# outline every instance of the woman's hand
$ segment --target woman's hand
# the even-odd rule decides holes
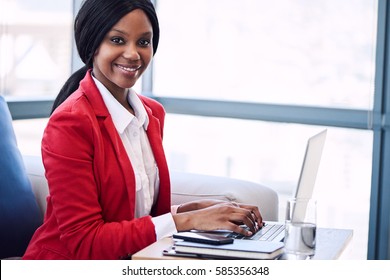
[[[249,205],[240,203],[237,205],[241,208],[247,209],[247,210],[251,211],[251,212],[258,227],[258,229],[260,228],[264,225],[262,217],[260,211],[257,206]]]
[[[255,206],[215,200],[207,200],[199,202],[186,204],[179,208],[178,214],[173,215],[177,230],[182,231],[194,229],[199,230],[221,230],[219,229],[229,230],[248,236],[254,234],[263,223],[259,209]],[[249,227],[250,231],[248,231],[238,225],[243,224]]]

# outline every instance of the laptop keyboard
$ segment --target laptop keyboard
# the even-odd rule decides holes
[[[268,241],[272,241],[278,234],[284,230],[284,224],[266,224],[255,234],[251,236],[247,236],[233,232],[228,235],[228,237],[236,239],[244,239],[255,240]],[[249,230],[250,229],[245,227],[245,229]]]

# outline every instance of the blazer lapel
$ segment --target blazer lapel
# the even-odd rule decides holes
[[[170,212],[170,183],[169,172],[164,151],[162,143],[160,121],[152,114],[152,110],[144,103],[149,119],[149,123],[147,131],[147,135],[159,170],[160,187],[158,197],[156,203],[152,209],[152,216],[164,214]]]

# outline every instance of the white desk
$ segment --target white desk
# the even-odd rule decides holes
[[[348,244],[352,238],[353,234],[353,230],[341,229],[337,229],[317,228],[316,255],[311,259],[320,260],[333,260],[338,259],[341,254],[345,249]],[[181,259],[194,260],[194,258],[176,257],[168,257],[163,255],[163,250],[170,248],[173,244],[172,238],[164,238],[154,243],[142,250],[132,256],[132,259],[137,260],[144,260]]]

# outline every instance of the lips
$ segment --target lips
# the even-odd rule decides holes
[[[117,64],[117,67],[124,71],[129,72],[133,72],[138,71],[141,67],[141,65],[136,65],[126,66]]]

